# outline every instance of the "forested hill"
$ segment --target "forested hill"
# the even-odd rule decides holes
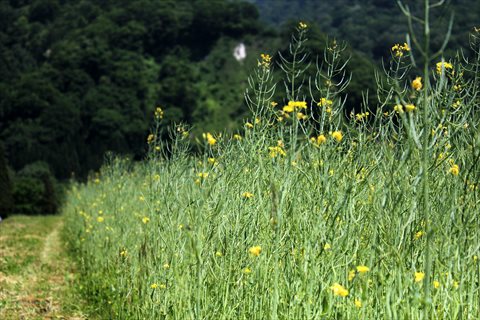
[[[9,164],[16,172],[35,161],[45,161],[58,177],[83,176],[90,170],[99,168],[107,150],[122,154],[130,154],[137,158],[143,157],[153,108],[160,105],[165,108],[165,115],[170,121],[195,123],[207,129],[227,127],[243,112],[243,89],[238,86],[238,79],[246,80],[246,67],[233,60],[232,53],[234,45],[241,40],[253,42],[249,36],[259,32],[258,12],[253,4],[220,0],[199,1],[183,0],[101,0],[13,0],[0,2],[0,139],[4,144]]]
[[[395,0],[337,0],[333,1],[317,0],[248,0],[257,5],[263,21],[278,26],[290,19],[301,19],[318,24],[322,31],[339,39],[347,41],[353,48],[366,54],[370,57],[378,61],[389,54],[388,50],[391,44],[404,41],[407,30],[406,19],[400,10]],[[446,32],[451,13],[454,12],[454,22],[452,34],[448,47],[456,50],[463,47],[468,47],[468,35],[474,26],[478,26],[480,19],[480,0],[450,0],[448,5],[432,11],[434,24],[433,41],[435,47],[440,45]],[[401,1],[421,17],[423,1],[413,0]]]
[[[260,53],[270,53],[278,62],[277,50],[286,52],[291,34],[301,19],[308,23],[308,42],[306,48],[312,59],[324,51],[328,34],[350,44],[344,56],[351,57],[347,72],[353,76],[347,91],[347,110],[358,109],[362,102],[362,91],[375,92],[374,61],[388,55],[392,44],[404,41],[405,19],[393,0],[337,1],[304,0],[78,0],[0,0],[0,169],[0,186],[4,195],[13,194],[13,202],[29,202],[32,194],[51,194],[45,175],[63,179],[71,176],[84,177],[101,166],[108,151],[143,160],[147,147],[146,140],[152,123],[153,111],[158,105],[164,109],[165,123],[187,123],[193,126],[190,137],[193,141],[205,131],[238,130],[249,113],[243,97],[249,75],[255,66]],[[456,0],[450,4],[457,14],[451,47],[457,48],[468,44],[467,32],[479,21],[480,1]],[[233,50],[240,42],[247,46],[247,58],[240,63],[233,58]],[[442,27],[447,23],[449,8],[436,13]],[[284,99],[280,84],[275,98]],[[414,9],[420,2],[411,0]],[[51,203],[39,197],[38,202]]]

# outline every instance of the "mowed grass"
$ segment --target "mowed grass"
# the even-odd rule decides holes
[[[86,319],[80,309],[80,304],[73,288],[75,284],[72,263],[66,254],[60,236],[63,224],[63,216],[22,216],[18,215],[9,217],[0,223],[0,319]]]
[[[394,48],[390,71],[379,80],[378,105],[371,111],[366,103],[362,112],[345,118],[341,93],[344,84],[335,77],[342,73],[342,63],[336,62],[341,50],[335,41],[329,44],[315,78],[307,83],[302,66],[306,58],[302,52],[308,25],[300,23],[290,49],[290,58],[281,57],[281,68],[285,73],[286,96],[276,103],[272,98],[275,88],[270,55],[261,55],[246,101],[254,112],[242,135],[204,133],[203,152],[194,156],[189,151],[189,133],[185,127],[179,126],[165,156],[158,125],[148,138],[150,149],[148,160],[138,165],[121,159],[112,161],[87,183],[72,186],[64,210],[71,249],[78,262],[86,297],[103,312],[103,318],[133,319],[476,319],[480,313],[479,267],[480,239],[479,195],[480,153],[479,112],[480,54],[477,38],[472,43],[476,60],[467,64],[459,60],[430,62],[421,77],[411,72],[408,44]],[[159,108],[154,116],[161,121],[162,112]],[[301,84],[310,86],[307,95]]]

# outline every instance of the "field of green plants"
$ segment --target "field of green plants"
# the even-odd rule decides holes
[[[246,99],[253,117],[245,122],[245,131],[237,134],[206,133],[197,138],[201,151],[193,154],[188,126],[178,125],[170,133],[173,142],[164,144],[158,124],[148,138],[150,157],[140,165],[125,159],[114,159],[86,184],[78,184],[71,189],[65,207],[67,237],[82,274],[82,290],[106,318],[125,319],[476,319],[480,313],[479,275],[480,231],[480,163],[480,29],[473,29],[471,37],[471,52],[446,61],[440,53],[430,53],[427,9],[424,33],[417,37],[412,33],[405,44],[394,45],[384,73],[378,75],[378,91],[373,102],[366,98],[361,110],[345,115],[343,90],[348,84],[348,75],[343,72],[342,45],[332,40],[319,60],[304,55],[303,48],[308,37],[308,25],[300,22],[292,38],[289,55],[280,55],[276,66],[268,53],[259,57],[258,67],[250,79]],[[314,79],[303,76],[310,60],[319,71]],[[286,91],[283,101],[274,101],[276,84]],[[273,79],[272,67],[284,70],[284,79]],[[162,122],[162,108],[154,113],[158,123]]]

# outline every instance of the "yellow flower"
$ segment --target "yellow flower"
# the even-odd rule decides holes
[[[276,146],[272,147],[269,147],[269,153],[270,157],[274,158],[278,156],[278,155],[285,156],[286,156],[286,152],[284,150],[281,146]]]
[[[142,220],[143,223],[146,224],[150,222],[150,219],[147,217],[143,217]]]
[[[287,105],[283,107],[283,111],[286,113],[291,113],[299,109],[306,109],[307,107],[307,105],[305,101],[289,101]]]
[[[252,198],[254,195],[252,193],[248,192],[244,192],[243,194],[242,192],[242,197],[248,199]]]
[[[398,104],[394,106],[394,111],[395,111],[400,114],[403,113],[403,106],[400,104]]]
[[[285,106],[284,105],[283,110],[284,112],[289,113],[293,112],[295,109],[296,108],[292,105],[290,104]]]
[[[369,271],[370,270],[369,267],[362,265],[360,265],[356,267],[357,272],[360,273],[365,273]]]
[[[242,136],[238,134],[234,134],[233,136],[233,140],[234,139],[238,141],[242,140]]]
[[[216,159],[214,158],[208,158],[207,160],[209,164],[214,165],[218,164],[217,163]]]
[[[422,231],[417,231],[414,237],[415,241],[416,240],[420,239],[424,234],[424,232]]]
[[[412,82],[412,88],[417,91],[421,90],[423,86],[422,81],[422,77],[416,77]]]
[[[440,282],[435,280],[434,282],[433,280],[433,285],[435,289],[438,289],[440,286]]]
[[[415,105],[411,104],[406,104],[405,107],[406,112],[411,112],[416,109]]]
[[[120,253],[120,256],[125,257],[127,256],[128,252],[125,248],[124,251],[123,249]]]
[[[221,251],[216,251],[215,255],[218,257],[222,257],[223,255]]]
[[[207,178],[209,174],[208,173],[200,172],[201,173],[197,173],[197,176],[202,179],[206,179]]]
[[[171,266],[167,263],[166,262],[163,266],[164,269],[169,269],[170,267]]]
[[[297,115],[297,119],[300,120],[305,120],[309,117],[304,114],[300,112],[298,112]]]
[[[97,217],[97,222],[101,223],[105,220],[104,219],[103,217]]]
[[[394,53],[396,57],[402,57],[404,53],[410,51],[410,48],[407,43],[402,44],[404,45],[396,44],[391,48],[391,49],[393,53]]]
[[[248,129],[252,129],[254,126],[252,123],[248,122],[246,122],[245,125]]]
[[[155,139],[155,135],[151,134],[149,134],[147,138],[147,142],[148,144],[152,143]]]
[[[203,135],[202,135],[204,139],[206,139],[208,144],[212,146],[216,144],[217,142],[217,141],[213,136],[211,133],[207,132],[208,133],[203,133]]]
[[[436,70],[437,74],[441,74],[443,69],[446,73],[448,69],[449,70],[453,70],[453,65],[451,63],[445,62],[438,62],[436,65]]]
[[[361,308],[362,307],[362,303],[360,299],[356,299],[355,298],[354,303],[357,308]]]
[[[270,65],[271,61],[271,56],[268,54],[263,54],[263,53],[259,56],[261,56],[261,61],[257,64],[265,69],[268,69]]]
[[[417,283],[422,281],[424,279],[425,275],[425,273],[421,272],[415,272],[414,277],[415,282],[417,282]]]
[[[326,139],[325,135],[322,134],[318,136],[316,140],[317,144],[320,145],[326,142],[327,138]]]
[[[161,107],[157,107],[154,113],[155,118],[158,119],[162,119],[164,114],[164,113]]]
[[[254,246],[250,248],[249,249],[249,253],[254,256],[258,257],[261,253],[262,250],[260,246]]]
[[[452,164],[452,165],[449,170],[449,173],[453,174],[451,175],[458,176],[459,174],[459,166],[456,164]]]
[[[339,283],[335,283],[329,288],[333,291],[334,295],[335,295],[339,296],[344,297],[348,296],[349,293],[347,289],[346,289],[341,285]]]
[[[322,107],[328,107],[332,106],[333,102],[333,101],[326,98],[322,98],[321,97],[320,102],[317,103],[317,106]]]
[[[351,281],[355,278],[356,274],[355,270],[350,270],[348,274],[348,281]]]
[[[335,131],[331,134],[332,136],[337,142],[341,142],[343,138],[343,135],[341,131]]]
[[[299,29],[304,30],[305,28],[306,30],[308,26],[307,24],[303,22],[299,22]]]
[[[249,274],[253,271],[248,267],[245,267],[243,271],[245,274]]]
[[[331,249],[331,245],[328,243],[327,242],[324,246],[324,250],[327,251]]]
[[[275,107],[279,104],[277,102],[273,101],[270,103],[271,107]]]
[[[453,281],[452,285],[454,289],[457,289],[459,285],[459,282],[455,280],[456,281]]]
[[[151,289],[155,289],[158,288],[158,284],[156,283],[152,283],[150,286]]]

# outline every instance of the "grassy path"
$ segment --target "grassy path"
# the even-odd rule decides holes
[[[80,311],[81,301],[72,289],[75,283],[73,266],[65,251],[60,236],[64,218],[60,216],[37,216],[33,217],[21,216],[14,216],[0,222],[0,319],[86,319],[85,315]]]

